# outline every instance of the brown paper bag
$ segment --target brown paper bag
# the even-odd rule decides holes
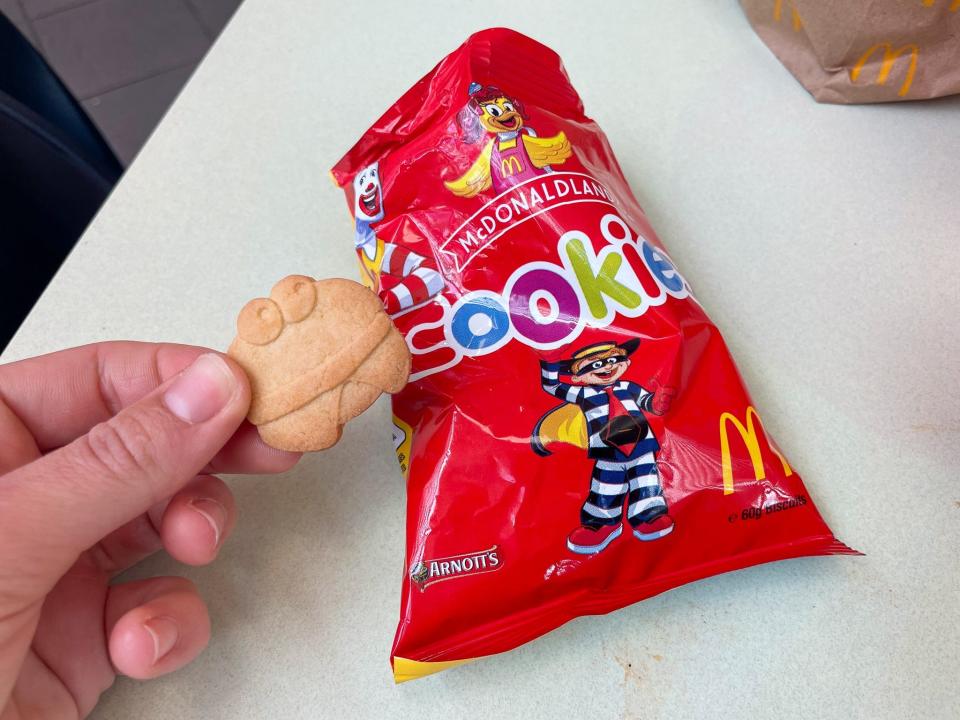
[[[787,68],[820,103],[868,103],[926,99],[960,92],[960,0],[766,0],[740,0],[747,17],[760,37]]]

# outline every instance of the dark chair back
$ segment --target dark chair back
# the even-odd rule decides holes
[[[35,49],[1,13],[0,18],[0,258],[0,351],[5,346],[122,174],[123,168],[86,114]]]

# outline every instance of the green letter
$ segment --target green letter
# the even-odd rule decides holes
[[[607,313],[607,307],[602,295],[606,295],[626,307],[635,308],[641,304],[641,295],[614,279],[624,259],[618,253],[611,253],[604,260],[598,273],[593,272],[584,244],[579,238],[573,238],[567,242],[565,249],[590,310],[594,317],[598,319],[603,318]]]

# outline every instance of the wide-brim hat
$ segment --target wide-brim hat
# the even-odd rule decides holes
[[[626,355],[628,356],[634,353],[640,344],[640,339],[634,338],[619,344],[612,342],[604,342],[592,344],[579,349],[571,356],[570,361],[576,361],[581,360],[593,355],[602,353],[617,349],[625,351]]]
[[[599,342],[584,346],[577,350],[570,356],[563,361],[563,372],[571,372],[574,364],[595,355],[608,352],[612,350],[622,350],[628,357],[636,351],[641,341],[637,338],[632,338],[622,343],[618,343],[611,341]]]

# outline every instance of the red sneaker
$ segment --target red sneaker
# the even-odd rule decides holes
[[[667,514],[663,514],[649,522],[639,524],[635,526],[633,532],[636,537],[642,541],[654,541],[667,535],[674,529],[674,523],[671,517]]]
[[[585,526],[580,527],[571,532],[567,540],[567,546],[572,552],[580,554],[593,554],[601,552],[615,539],[621,535],[623,525],[619,524],[602,526],[596,529]]]

